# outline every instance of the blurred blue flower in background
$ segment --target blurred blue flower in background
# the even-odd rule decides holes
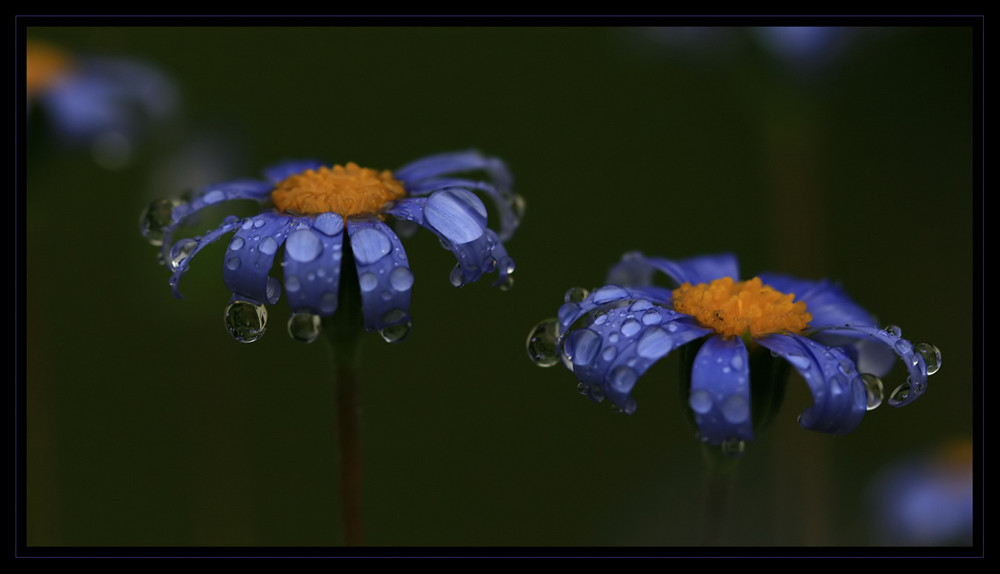
[[[178,107],[177,89],[166,76],[150,65],[133,59],[75,55],[54,46],[36,41],[29,41],[26,50],[26,100],[29,119],[44,114],[50,133],[60,144],[89,146],[97,159],[104,167],[117,168],[128,162],[137,139],[145,135],[152,125],[160,124],[174,115]]]
[[[155,200],[141,218],[143,236],[161,248],[161,262],[172,272],[170,283],[176,296],[180,298],[179,283],[195,254],[228,233],[234,234],[223,257],[223,280],[233,294],[226,312],[226,324],[235,339],[247,343],[259,339],[266,326],[266,304],[275,304],[282,294],[281,282],[270,274],[277,256],[282,256],[284,293],[293,312],[288,325],[291,337],[309,343],[319,335],[322,319],[337,312],[343,263],[355,264],[365,329],[379,332],[387,342],[405,339],[410,329],[410,299],[414,276],[397,231],[384,221],[390,215],[400,224],[417,224],[436,234],[443,246],[453,252],[458,261],[449,278],[455,287],[478,280],[483,274],[497,272],[496,286],[509,288],[515,264],[502,243],[513,235],[523,213],[523,200],[511,191],[513,178],[503,161],[470,150],[436,155],[417,160],[393,172],[372,170],[353,164],[329,166],[310,160],[286,162],[267,169],[265,180],[238,180],[206,186],[185,200]],[[235,200],[253,200],[267,207],[256,215],[242,219],[232,215],[203,236],[172,241],[175,230],[191,216],[208,207]],[[476,192],[491,198],[499,213],[499,233],[488,227],[488,211]],[[484,172],[486,180],[460,178],[462,172]]]
[[[592,292],[579,288],[569,289],[555,319],[541,322],[528,337],[528,355],[541,366],[550,366],[562,360],[580,382],[579,391],[598,402],[606,398],[626,413],[634,412],[636,404],[630,393],[638,379],[655,362],[688,343],[699,341],[693,362],[684,367],[690,378],[688,401],[702,440],[709,444],[738,444],[752,439],[762,413],[753,412],[761,403],[756,394],[772,386],[773,372],[782,377],[788,372],[771,363],[786,363],[797,370],[808,384],[815,403],[799,417],[803,428],[835,434],[846,434],[858,425],[866,412],[883,402],[882,380],[899,355],[908,368],[908,381],[894,390],[888,402],[895,406],[906,405],[924,392],[928,376],[940,368],[941,354],[932,344],[910,344],[895,325],[882,328],[838,287],[828,281],[808,281],[769,273],[741,282],[736,258],[728,253],[675,261],[630,253],[609,271],[607,284]],[[667,274],[678,286],[674,291],[652,284],[655,271]]]
[[[877,476],[870,487],[870,498],[875,517],[873,521],[874,535],[881,545],[969,545],[973,543],[974,517],[973,443],[965,438],[943,445],[935,449],[907,456],[888,465]]]

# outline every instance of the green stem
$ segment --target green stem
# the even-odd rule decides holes
[[[725,453],[719,445],[702,444],[702,449],[706,473],[704,509],[701,537],[701,544],[705,546],[716,546],[720,545],[725,526],[728,521],[733,490],[735,473],[740,457]]]

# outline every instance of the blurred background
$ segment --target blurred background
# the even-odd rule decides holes
[[[676,356],[659,361],[636,385],[637,411],[629,417],[577,394],[574,376],[561,366],[543,369],[528,361],[524,342],[533,325],[555,314],[568,287],[599,287],[609,266],[630,250],[675,259],[722,251],[737,252],[745,277],[767,270],[839,281],[857,302],[912,341],[938,345],[944,361],[925,395],[906,408],[879,407],[850,435],[833,437],[800,429],[795,418],[812,403],[805,384],[794,375],[778,419],[742,453],[724,545],[757,547],[972,544],[972,476],[970,452],[977,404],[973,302],[976,108],[973,28],[963,19],[953,25],[819,28],[675,27],[690,21],[648,20],[670,26],[524,26],[388,26],[319,18],[310,27],[172,25],[99,26],[32,21],[26,37],[66,52],[72,64],[98,58],[135,62],[154,78],[115,100],[131,106],[124,128],[68,131],[43,88],[29,100],[24,207],[26,355],[24,406],[26,542],[29,546],[337,546],[341,539],[333,384],[325,348],[289,339],[285,298],[269,308],[269,332],[253,345],[235,343],[222,324],[229,293],[220,276],[225,240],[200,252],[183,282],[184,300],[174,299],[153,247],[139,234],[139,215],[149,203],[218,180],[255,176],[275,162],[300,156],[389,170],[431,153],[472,148],[505,159],[528,206],[520,230],[506,246],[517,263],[514,289],[503,293],[484,281],[455,290],[447,280],[454,258],[425,230],[405,242],[413,272],[412,331],[405,343],[388,344],[372,333],[362,348],[365,543],[378,547],[544,548],[687,547],[699,544],[704,472],[699,444],[681,409]],[[899,494],[927,481],[945,502],[926,504]],[[927,533],[943,512],[957,515],[954,529]],[[198,220],[194,234],[214,228],[229,210]],[[890,390],[906,378],[899,364],[885,382]],[[938,489],[934,472],[961,478]]]

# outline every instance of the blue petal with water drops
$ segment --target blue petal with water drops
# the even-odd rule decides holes
[[[410,318],[409,311],[412,285],[414,280],[405,251],[396,234],[377,217],[363,219],[353,218],[348,219],[348,231],[358,275],[358,282],[360,287],[365,328],[371,331],[408,324]]]
[[[705,283],[724,277],[739,278],[738,262],[735,255],[729,253],[704,256],[678,261],[655,257],[648,257],[637,251],[625,255],[619,263],[612,267],[605,282],[637,286],[652,284],[654,272],[658,271],[667,275],[678,285],[687,282],[694,284]]]
[[[171,246],[166,264],[174,271],[169,281],[174,295],[180,300],[182,296],[179,287],[180,280],[189,268],[191,259],[206,246],[216,241],[224,235],[239,227],[242,223],[235,217],[229,217],[216,229],[199,238],[180,240]]]
[[[337,308],[343,250],[344,228],[343,218],[339,214],[325,213],[312,218],[301,218],[285,240],[283,266],[285,292],[290,308],[295,312],[307,312],[320,316],[331,316]]]
[[[716,335],[708,338],[698,351],[692,368],[689,401],[702,440],[709,444],[719,444],[731,440],[753,440],[751,407],[749,359],[746,346],[739,337],[727,338]]]
[[[226,285],[235,295],[271,304],[275,303],[280,296],[280,282],[269,274],[277,252],[299,220],[308,220],[276,212],[270,211],[245,219],[235,232],[223,259],[223,279]]]
[[[493,201],[500,219],[500,229],[498,235],[501,241],[509,240],[519,225],[523,210],[523,202],[512,192],[513,178],[505,163],[498,158],[485,156],[474,150],[434,155],[411,163],[397,170],[393,175],[404,183],[410,196],[422,196],[450,187],[456,187],[481,191]],[[484,171],[489,177],[490,181],[481,181],[444,176],[469,171]]]
[[[831,348],[802,336],[789,334],[772,334],[757,339],[758,343],[785,359],[801,374],[809,387],[814,403],[801,414],[800,423],[804,428],[835,434],[845,434],[853,430],[862,420],[867,410],[867,396],[864,384],[853,363],[843,350],[835,347]]]
[[[875,320],[870,314],[848,297],[841,287],[829,281],[813,281],[770,273],[762,273],[758,275],[764,284],[786,294],[794,294],[795,300],[805,302],[812,319],[809,325],[811,330],[819,329],[830,326],[840,326],[848,324],[867,325],[876,325]]]

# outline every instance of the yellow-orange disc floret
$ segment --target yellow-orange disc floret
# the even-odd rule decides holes
[[[324,166],[314,170],[309,170],[290,176],[277,184],[271,196],[276,207],[283,211],[294,211],[302,214],[337,213],[344,217],[368,214],[376,214],[388,203],[406,196],[405,187],[387,170],[379,171],[360,167],[352,161],[343,166],[337,165],[330,168]]]
[[[61,50],[47,44],[30,40],[27,44],[26,53],[26,92],[29,97],[43,90],[52,84],[70,68],[72,62],[70,56]]]
[[[763,284],[759,277],[736,283],[732,278],[727,277],[695,285],[686,282],[672,292],[674,309],[697,319],[699,323],[725,336],[755,337],[771,333],[787,332],[798,333],[804,330],[812,319],[803,301],[793,302],[794,294],[785,294]]]

